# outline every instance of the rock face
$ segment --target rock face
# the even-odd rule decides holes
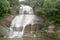
[[[9,32],[8,26],[9,28],[10,26],[10,24],[12,20],[14,17],[15,16],[12,15],[4,17],[4,19],[1,19],[0,22],[0,37],[2,37],[8,34]]]
[[[40,35],[38,35],[39,33],[39,27],[41,26],[37,26],[43,23],[44,21],[45,20],[41,17],[36,16],[35,19],[34,23],[35,21],[34,25],[28,24],[30,25],[27,25],[25,29],[25,33],[24,34],[30,35],[31,37],[31,33],[35,38],[35,36],[38,37],[39,36],[40,38]],[[29,33],[30,34],[28,34],[28,33]]]
[[[11,22],[14,17],[15,16],[8,16],[4,18],[5,19],[0,20],[0,25],[4,27],[5,26],[9,27],[9,26]]]
[[[9,29],[6,27],[4,27],[0,26],[0,35],[1,35],[4,36],[2,37],[7,36],[8,32],[9,34]],[[2,36],[0,36],[0,37],[1,37]]]

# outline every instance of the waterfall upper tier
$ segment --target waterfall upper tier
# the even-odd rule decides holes
[[[24,0],[18,0],[21,2],[22,1],[26,1]]]
[[[33,9],[33,8],[27,5],[21,4],[20,11],[19,9],[19,14],[24,14],[33,15],[34,14]]]

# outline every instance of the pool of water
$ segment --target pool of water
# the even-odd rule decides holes
[[[60,40],[60,39],[49,39],[47,38],[48,39],[43,38],[39,38],[39,37],[34,38],[32,37],[33,38],[29,37],[25,37],[23,38],[0,38],[0,40]]]

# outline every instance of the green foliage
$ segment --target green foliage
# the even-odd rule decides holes
[[[8,0],[10,4],[11,7],[14,6],[20,5],[18,4],[19,2],[19,0]]]
[[[14,14],[18,13],[19,9],[19,0],[8,0],[10,4],[10,8],[12,15],[14,12]]]
[[[17,0],[0,0],[0,18],[5,17],[3,16],[8,15],[12,13],[11,10],[19,11],[17,10],[19,10],[19,6],[17,5],[19,5],[19,1]]]
[[[0,0],[0,17],[1,17],[6,14],[8,13],[9,9],[9,2],[6,0]]]
[[[35,8],[34,11],[35,9],[35,14],[39,16],[41,15],[45,15],[47,18],[46,23],[53,24],[60,24],[60,0],[30,0],[30,5]],[[47,23],[47,21],[48,21],[48,22]]]

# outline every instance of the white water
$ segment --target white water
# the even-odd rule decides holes
[[[21,2],[22,1],[26,1],[24,0],[18,0]]]
[[[33,25],[34,23],[35,16],[33,11],[32,7],[31,7],[27,5],[21,5],[19,12],[19,16],[18,14],[12,21],[10,28],[10,32],[8,38],[16,38],[14,37],[18,38],[23,37],[24,31],[26,26],[30,24]],[[22,30],[23,31],[19,31],[21,27],[23,27]],[[14,28],[15,26],[15,30]]]

